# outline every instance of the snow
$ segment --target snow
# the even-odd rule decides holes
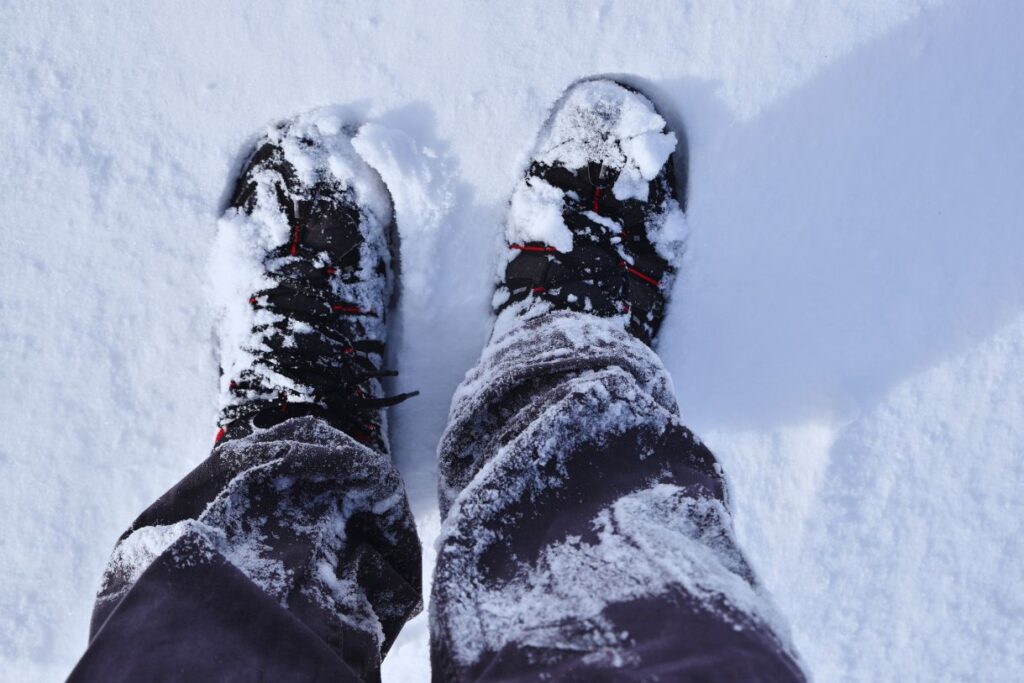
[[[674,132],[664,130],[666,123],[647,99],[636,95],[611,82],[598,80],[571,87],[559,102],[551,120],[539,134],[536,149],[536,159],[549,165],[559,164],[571,169],[581,168],[592,162],[622,170],[613,188],[614,195],[621,200],[630,198],[647,199],[648,184],[658,173],[677,145],[678,140]],[[516,197],[514,193],[512,204],[514,214]]]
[[[513,193],[510,202],[507,232],[510,243],[543,242],[562,252],[572,251],[573,245],[573,235],[563,220],[564,198],[563,192],[539,178],[529,178],[520,182]]]
[[[569,169],[590,168],[589,164],[600,164],[600,173],[613,170],[618,174],[611,191],[619,201],[634,198],[647,201],[650,184],[680,145],[676,133],[667,129],[667,122],[648,98],[608,79],[592,78],[572,84],[554,106],[554,111],[539,133],[531,159],[549,166],[562,166]],[[571,251],[574,237],[563,221],[564,196],[562,192],[540,178],[530,177],[521,180],[512,191],[506,228],[509,243],[544,242],[560,251]],[[685,217],[677,202],[671,199],[646,229],[660,255],[675,266],[682,255],[685,238]],[[597,222],[617,233],[622,229],[615,221],[587,212]],[[580,199],[571,190],[568,194],[574,200]],[[623,258],[633,261],[626,253]]]
[[[790,3],[415,3],[133,3],[118,6],[11,0],[0,6],[0,127],[4,152],[0,258],[0,375],[3,379],[0,520],[0,678],[23,681],[62,680],[84,648],[91,602],[115,539],[150,501],[206,456],[215,430],[217,371],[207,268],[219,216],[240,160],[268,123],[322,105],[342,105],[372,124],[355,140],[361,156],[378,167],[393,198],[402,238],[402,284],[390,353],[401,374],[396,389],[424,392],[392,411],[392,445],[421,528],[428,569],[438,528],[435,451],[454,388],[475,360],[489,331],[492,285],[508,201],[550,107],[574,80],[599,73],[621,76],[649,91],[673,127],[683,120],[690,157],[687,254],[658,348],[673,377],[685,421],[717,452],[730,479],[739,541],[786,619],[802,656],[819,680],[1015,680],[1024,670],[1024,548],[1021,543],[1024,473],[1024,291],[1019,201],[1024,159],[1021,5],[1010,0]],[[385,680],[427,680],[426,622],[421,616],[406,627],[384,669]]]

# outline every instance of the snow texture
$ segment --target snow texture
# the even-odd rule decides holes
[[[426,575],[438,530],[436,452],[454,389],[475,362],[490,330],[490,305],[511,195],[554,101],[577,79],[603,73],[625,78],[649,92],[676,131],[683,120],[690,161],[687,251],[658,349],[674,379],[684,420],[716,451],[730,479],[737,538],[788,622],[797,648],[818,680],[1016,680],[1024,669],[1024,500],[1024,295],[1019,181],[1024,174],[1022,4],[1011,0],[913,0],[762,3],[702,2],[327,3],[70,3],[12,0],[0,4],[0,125],[4,208],[0,222],[1,478],[7,485],[0,499],[0,679],[62,681],[84,648],[91,605],[113,543],[139,512],[209,454],[217,411],[217,368],[207,268],[227,193],[254,136],[273,122],[324,105],[343,105],[374,127],[358,151],[379,170],[392,195],[402,240],[402,279],[388,366],[401,370],[396,389],[424,392],[392,411],[392,444],[424,541]],[[428,681],[425,616],[409,623],[384,666],[385,681]]]

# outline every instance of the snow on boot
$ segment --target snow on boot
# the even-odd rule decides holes
[[[531,315],[555,308],[620,318],[630,331],[647,344],[652,343],[662,322],[675,271],[682,253],[685,222],[676,185],[672,156],[678,140],[649,99],[632,88],[607,79],[581,81],[567,89],[539,136],[529,168],[513,192],[505,237],[511,252],[493,302],[499,313],[508,310],[515,315]]]
[[[391,292],[393,222],[390,198],[378,174],[361,159],[350,143],[355,130],[345,127],[339,114],[324,108],[276,125],[264,133],[244,166],[228,208],[220,223],[212,271],[223,318],[220,326],[221,368],[219,439],[237,438],[295,416],[316,415],[370,447],[388,453],[384,408],[414,394],[384,398],[379,378],[398,374],[381,369],[387,333],[386,318]]]

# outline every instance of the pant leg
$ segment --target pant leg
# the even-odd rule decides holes
[[[804,680],[782,626],[734,540],[721,471],[712,454],[681,424],[669,378],[656,355],[610,320],[558,311],[526,321],[501,319],[477,369],[471,371],[453,399],[450,424],[440,446],[442,527],[431,609],[431,655],[435,681],[523,681],[542,680],[781,681]]]
[[[251,680],[340,681],[378,680],[381,659],[405,622],[421,608],[420,549],[401,479],[388,458],[314,417],[291,419],[263,432],[217,446],[210,457],[145,511],[119,540],[107,568],[93,614],[89,646],[69,679],[73,681]]]

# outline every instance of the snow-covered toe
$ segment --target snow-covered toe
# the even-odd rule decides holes
[[[356,153],[351,142],[355,130],[336,109],[320,109],[273,126],[261,136],[243,168],[229,206],[219,224],[212,269],[217,302],[221,311],[221,423],[223,438],[234,438],[298,415],[318,414],[359,440],[380,450],[387,451],[386,426],[381,408],[391,400],[382,398],[379,378],[389,373],[380,369],[387,335],[386,319],[391,290],[391,259],[392,210],[389,196],[378,174]]]
[[[677,137],[649,99],[632,88],[610,80],[594,79],[573,84],[558,102],[540,134],[528,170],[512,194],[506,236],[510,252],[494,302],[498,310],[513,315],[529,314],[555,307],[609,317],[620,317],[633,334],[651,344],[661,325],[675,270],[682,255],[685,223],[673,166]]]

